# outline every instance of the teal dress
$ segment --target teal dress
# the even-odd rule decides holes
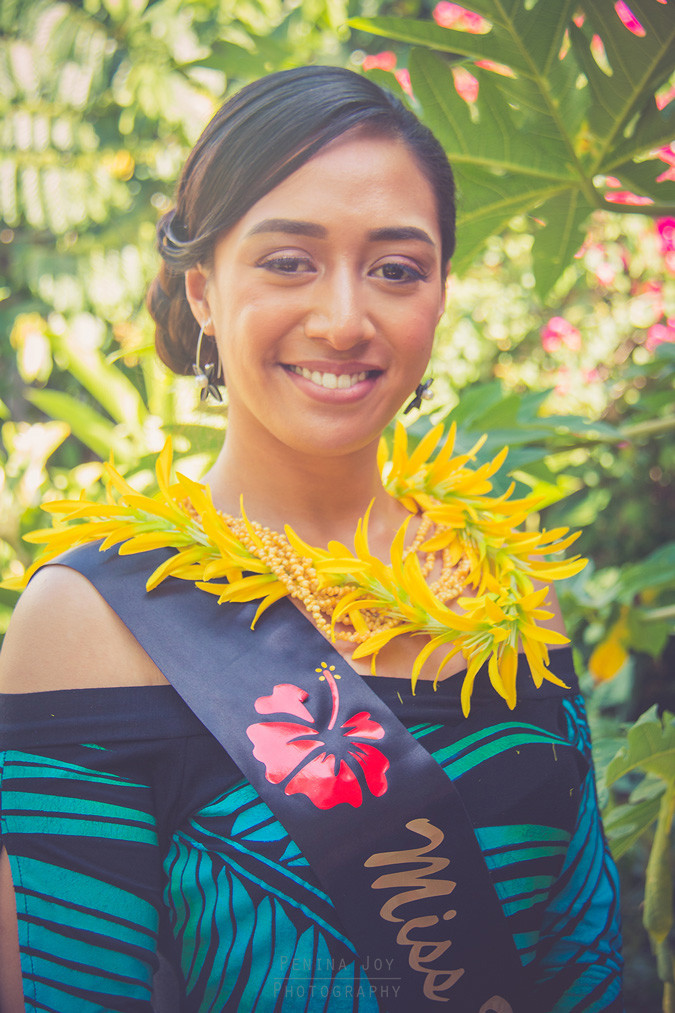
[[[26,1010],[30,1013],[159,1010],[163,1013],[374,1013],[387,1010],[392,987],[386,954],[372,953],[361,963],[325,892],[297,846],[222,748],[169,685],[0,696],[0,827],[15,883]],[[430,683],[419,684],[414,697],[406,679],[371,678],[367,681],[455,782],[468,812],[522,962],[530,974],[532,1002],[524,1013],[619,1013],[622,1009],[617,877],[600,825],[591,764],[588,731],[567,648],[552,653],[552,670],[574,688],[567,692],[547,683],[538,691],[522,679],[517,709],[510,712],[489,686],[476,685],[469,719],[461,716],[458,676],[445,680],[435,693]]]

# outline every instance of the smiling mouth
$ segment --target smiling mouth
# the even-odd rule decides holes
[[[363,371],[351,374],[345,373],[335,374],[337,373],[316,371],[294,365],[286,365],[286,369],[310,381],[316,385],[328,389],[348,389],[376,374],[376,370]]]

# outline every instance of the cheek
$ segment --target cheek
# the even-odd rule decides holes
[[[399,317],[399,332],[403,340],[413,348],[417,349],[420,353],[431,350],[439,317],[437,304],[430,301],[422,306],[411,307],[410,312]]]

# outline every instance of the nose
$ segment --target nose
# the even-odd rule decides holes
[[[347,350],[372,337],[376,331],[368,313],[366,293],[365,289],[367,282],[353,273],[346,265],[326,275],[322,281],[314,287],[314,302],[305,320],[304,329],[308,338],[325,341],[338,350]]]

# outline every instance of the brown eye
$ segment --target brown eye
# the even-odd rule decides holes
[[[313,265],[308,258],[292,255],[286,255],[282,256],[274,256],[266,259],[259,264],[260,267],[281,274],[295,275],[311,273],[314,269]]]
[[[375,268],[373,274],[386,280],[401,283],[424,280],[426,275],[416,268],[409,264],[397,262],[388,262]]]

